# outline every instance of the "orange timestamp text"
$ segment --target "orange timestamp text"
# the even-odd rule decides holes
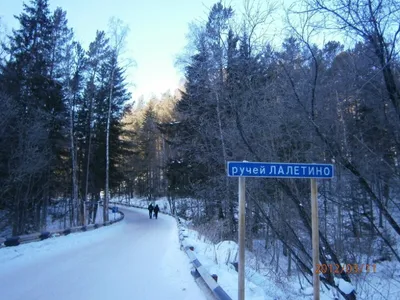
[[[315,272],[318,274],[322,273],[323,274],[329,273],[338,274],[346,273],[349,274],[359,274],[363,272],[369,273],[372,272],[376,273],[376,264],[318,264],[317,263]]]

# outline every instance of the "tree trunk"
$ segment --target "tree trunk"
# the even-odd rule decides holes
[[[291,252],[289,249],[288,254],[288,265],[287,272],[287,276],[291,276],[291,267],[292,261],[291,256]]]
[[[77,168],[77,156],[75,144],[74,131],[74,109],[75,105],[74,101],[69,94],[69,102],[70,106],[69,113],[69,123],[70,146],[72,165],[72,200],[78,208],[78,191]],[[82,226],[86,223],[85,216],[85,203],[86,202],[82,201],[81,217],[80,222]],[[69,87],[69,81],[68,84]]]
[[[111,74],[110,82],[110,86],[109,101],[107,118],[106,139],[106,172],[105,193],[105,199],[103,209],[103,219],[104,221],[108,221],[109,193],[109,143],[111,115],[111,111],[113,96],[113,91],[114,77],[115,67],[113,67]]]
[[[216,106],[218,123],[219,135],[221,143],[223,157],[223,161],[226,162],[227,160],[226,150],[223,132],[222,127],[221,115],[220,108],[220,103],[219,96],[218,92],[215,92],[216,98],[217,106]],[[224,201],[228,202],[229,200],[229,179],[226,175],[225,178],[225,184],[226,188],[225,193],[226,200]],[[220,219],[224,218],[222,205],[221,200],[217,200],[218,212],[218,216]],[[221,79],[222,81],[222,76]]]
[[[91,132],[91,125],[92,111],[93,101],[94,95],[91,95],[90,99],[88,115],[87,122],[87,137],[86,158],[86,162],[85,183],[85,189],[83,201],[84,203],[88,200],[87,199],[89,184],[89,176],[90,164],[91,144],[92,137]],[[94,93],[94,75],[92,78],[92,93]]]

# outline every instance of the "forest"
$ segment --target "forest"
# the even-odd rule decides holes
[[[184,73],[185,80],[180,89],[149,100],[133,99],[127,90],[126,63],[121,57],[127,29],[122,22],[114,19],[108,31],[99,31],[87,50],[76,41],[62,8],[50,12],[47,0],[32,0],[18,17],[20,27],[7,36],[1,35],[0,79],[0,232],[10,228],[10,236],[44,230],[52,218],[64,218],[66,227],[94,222],[98,204],[102,202],[106,213],[111,197],[141,197],[149,201],[166,196],[175,214],[192,219],[193,225],[215,241],[237,240],[238,224],[237,215],[238,201],[237,180],[226,176],[226,161],[243,161],[309,163],[313,162],[335,164],[335,177],[331,180],[319,180],[320,260],[323,264],[394,261],[399,264],[400,206],[399,200],[400,102],[398,45],[400,6],[399,0],[304,0],[286,9],[284,15],[286,30],[271,38],[272,24],[278,13],[277,5],[245,0],[242,12],[221,2],[214,3],[204,20],[191,23],[187,47],[180,54],[177,65]],[[280,254],[289,261],[286,273],[299,272],[308,280],[312,279],[310,185],[308,180],[290,179],[252,179],[247,181],[246,246],[250,252],[260,240],[276,252],[274,263],[278,266]],[[334,275],[327,273],[323,280],[324,285],[335,287]],[[342,295],[346,299],[357,299],[354,293]],[[338,275],[351,283],[349,275],[344,272]]]

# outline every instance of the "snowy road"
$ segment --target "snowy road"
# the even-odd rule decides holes
[[[67,236],[24,245],[17,247],[0,249],[0,299],[42,300],[59,299],[84,300],[155,299],[187,299],[194,300],[206,298],[190,274],[190,264],[185,254],[179,250],[179,243],[175,219],[165,215],[160,215],[158,220],[150,220],[146,211],[135,209],[122,209],[125,214],[125,220],[109,227],[85,233],[73,234]]]

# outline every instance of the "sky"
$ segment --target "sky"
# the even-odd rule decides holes
[[[128,36],[125,56],[136,63],[127,70],[127,82],[135,102],[142,94],[147,101],[152,95],[158,96],[168,90],[173,94],[174,90],[179,87],[182,82],[184,75],[180,69],[175,67],[176,57],[183,53],[188,40],[189,24],[194,22],[207,20],[209,9],[219,0],[49,0],[51,12],[58,6],[67,12],[67,17],[70,27],[74,29],[75,37],[87,50],[89,44],[93,41],[97,30],[107,31],[109,21],[112,17],[120,19],[129,27],[130,31]],[[284,11],[280,9],[275,11],[273,16],[268,16],[267,22],[259,28],[263,35],[267,36],[269,42],[277,45],[281,44],[285,26],[282,22]],[[24,0],[0,0],[0,25],[5,24],[8,30],[19,27],[19,23],[13,16],[18,15],[22,12]],[[236,17],[242,15],[246,1],[256,10],[258,4],[263,5],[264,10],[270,3],[281,9],[281,4],[287,7],[292,4],[294,0],[281,0],[268,2],[264,0],[224,0],[225,5],[231,5],[234,9]],[[324,41],[323,35],[318,35],[317,40]]]
[[[193,21],[207,18],[208,9],[218,0],[49,0],[51,11],[60,6],[66,11],[69,24],[74,30],[76,39],[86,48],[95,37],[96,30],[107,30],[108,22],[112,16],[120,19],[129,26],[130,30],[127,42],[127,57],[135,60],[136,64],[128,73],[128,80],[134,100],[143,94],[147,100],[153,93],[157,96],[169,89],[173,92],[178,87],[183,75],[174,66],[177,55],[181,53],[186,44],[186,35],[188,31],[188,24]],[[9,30],[18,26],[18,22],[12,16],[19,15],[22,11],[24,0],[0,0],[0,16]]]

